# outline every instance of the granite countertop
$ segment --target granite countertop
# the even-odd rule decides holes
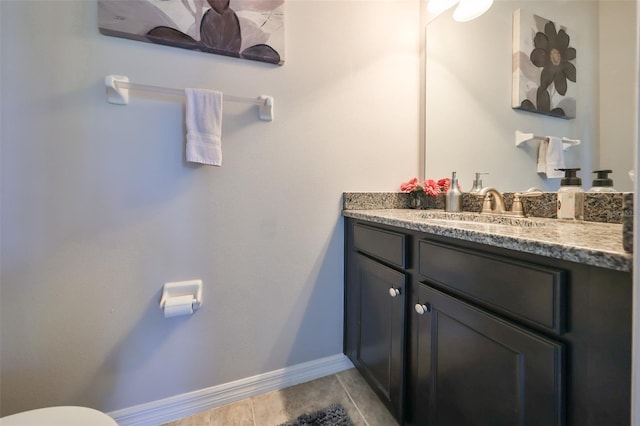
[[[387,208],[383,209],[343,209],[343,216],[458,239],[585,264],[621,271],[632,271],[632,254],[624,252],[622,238],[622,224],[616,224],[593,222],[572,222],[553,219],[536,218],[530,226],[520,226],[453,220],[442,220],[429,218],[426,210]]]

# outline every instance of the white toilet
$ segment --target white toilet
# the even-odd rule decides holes
[[[0,418],[0,426],[118,426],[116,422],[111,417],[106,414],[94,409],[84,407],[70,406],[59,406],[32,410],[15,414]]]

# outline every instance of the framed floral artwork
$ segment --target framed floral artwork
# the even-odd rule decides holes
[[[98,0],[98,26],[102,34],[234,57],[276,64],[284,64],[284,0]]]
[[[513,53],[512,108],[568,119],[575,118],[576,114],[576,49],[573,45],[569,30],[553,21],[519,9],[513,13]]]

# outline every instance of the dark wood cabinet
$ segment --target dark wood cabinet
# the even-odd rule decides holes
[[[389,260],[385,258],[384,253],[365,254],[355,251],[348,257],[351,265],[346,293],[346,302],[352,311],[347,313],[349,325],[345,330],[345,349],[348,356],[393,415],[401,422],[404,415],[404,405],[405,333],[406,299],[407,279],[404,273],[382,263]],[[396,235],[369,228],[360,228],[355,236],[389,239],[398,243],[399,257],[391,250],[392,258],[401,262],[404,251],[404,242],[401,235]]]
[[[412,377],[414,405],[413,423],[419,425],[560,425],[563,418],[563,344],[543,337],[424,284],[419,284],[416,292],[415,319],[412,325],[413,349],[416,375]]]
[[[399,419],[402,417],[403,377],[404,360],[405,288],[405,275],[359,254],[357,258],[358,268],[357,288],[359,286],[359,327],[354,361],[378,395],[383,399],[394,416]]]
[[[632,273],[601,268],[450,238],[348,218],[345,222],[345,352],[401,424],[416,425],[625,425],[630,423]]]

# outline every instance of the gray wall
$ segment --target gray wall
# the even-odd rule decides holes
[[[49,405],[78,404],[109,411],[208,387],[339,353],[342,349],[343,234],[340,213],[341,192],[353,190],[397,190],[400,183],[420,173],[419,4],[416,0],[372,1],[286,1],[286,64],[280,67],[99,35],[96,1],[1,1],[1,195],[1,415]],[[195,166],[184,162],[183,106],[177,101],[134,96],[127,107],[105,103],[104,75],[123,74],[135,82],[173,87],[210,87],[234,95],[255,96],[264,93],[275,96],[275,122],[259,122],[254,106],[225,103],[222,168]],[[192,317],[164,320],[157,303],[164,282],[195,278],[204,280],[204,307]]]
[[[632,82],[639,81],[637,66],[639,43],[637,33],[637,2],[627,0],[625,1],[603,1],[599,3],[599,27],[600,37],[599,60],[600,65],[599,96],[599,123],[598,154],[594,163],[594,170],[603,169],[613,169],[614,187],[620,191],[634,191],[633,183],[627,173],[634,168],[634,149],[636,138],[637,93]]]

